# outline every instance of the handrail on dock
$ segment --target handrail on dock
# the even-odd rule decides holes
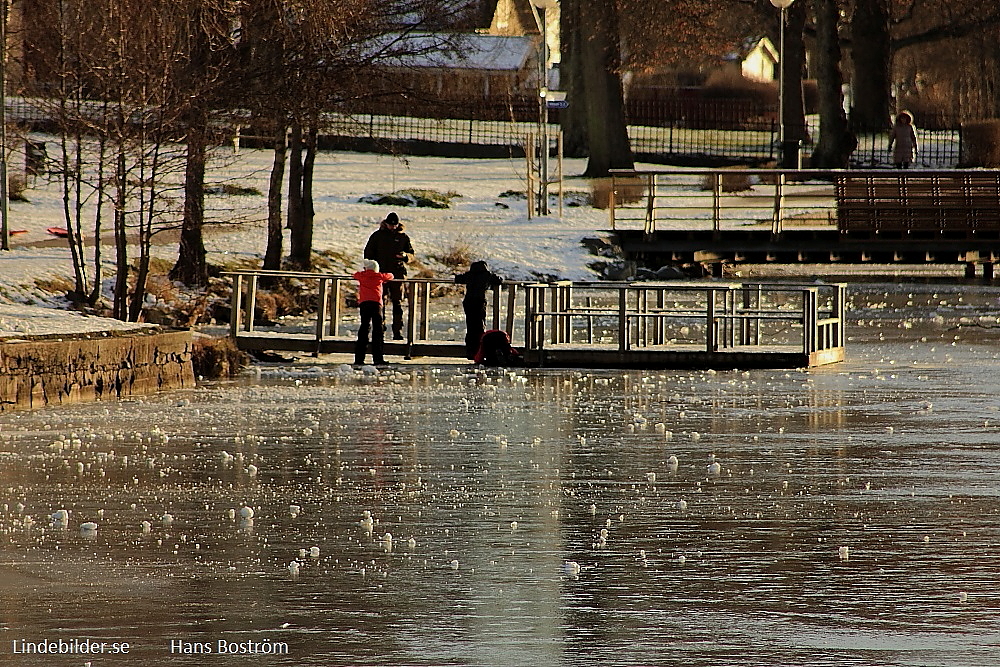
[[[707,353],[733,348],[788,343],[789,331],[797,325],[802,329],[799,344],[804,355],[844,347],[845,283],[806,285],[775,283],[729,284],[589,283],[557,282],[526,285],[525,350],[541,351],[548,345],[584,344],[591,345],[600,340],[613,341],[620,354],[632,350],[702,340]],[[694,332],[700,326],[702,336]]]
[[[313,335],[315,352],[319,352],[324,341],[349,335],[345,328],[346,296],[355,292],[356,282],[352,275],[328,273],[263,270],[237,270],[222,273],[233,279],[231,304],[230,335],[234,339],[256,331],[254,311],[263,278],[310,280],[317,281],[317,305]],[[455,285],[450,281],[415,278],[401,279],[407,306],[404,335],[407,344],[432,339],[432,288],[436,285]],[[518,310],[516,305],[522,282],[506,281],[501,287],[493,290],[488,303],[487,326],[506,331],[513,341],[518,334],[515,314]]]
[[[786,283],[590,282],[557,281],[546,283],[505,282],[489,299],[487,326],[508,332],[514,345],[523,348],[527,361],[542,366],[556,349],[566,359],[570,348],[581,366],[603,354],[617,355],[607,364],[625,364],[628,358],[640,357],[655,366],[657,354],[699,352],[714,355],[733,353],[793,352],[808,360],[803,366],[842,360],[844,341],[845,283],[803,284]],[[355,331],[347,331],[346,284],[356,283],[351,276],[341,274],[244,270],[224,273],[233,279],[231,333],[236,342],[267,349],[268,337],[275,339],[272,349],[294,349],[317,354],[329,350],[347,351]],[[463,325],[453,302],[431,297],[434,285],[455,284],[445,280],[403,279],[408,312],[404,330],[406,355],[464,356],[461,341],[456,341],[455,330]],[[318,281],[317,311],[309,334],[255,332],[254,312],[261,279],[278,277]],[[443,340],[439,332],[450,324],[451,339]]]

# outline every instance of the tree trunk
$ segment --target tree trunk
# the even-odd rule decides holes
[[[560,34],[562,59],[560,65],[560,86],[567,94],[568,108],[560,110],[559,115],[564,144],[564,155],[568,157],[586,157],[589,153],[586,119],[586,91],[582,65],[583,48],[580,30],[580,4],[582,0],[562,0],[560,12]]]
[[[890,123],[891,75],[890,13],[887,0],[867,0],[856,3],[850,26],[854,75],[852,79],[852,96],[850,114],[851,127],[855,132],[870,133],[884,132]]]
[[[315,211],[313,195],[313,183],[315,163],[317,151],[318,122],[314,121],[310,125],[305,137],[304,149],[305,153],[302,172],[302,203],[301,207],[302,225],[298,233],[298,244],[300,248],[300,258],[299,262],[302,270],[308,271],[312,269],[311,257],[313,248],[313,238]]]
[[[286,144],[286,127],[284,118],[279,115],[274,128],[274,152],[273,163],[270,177],[267,204],[267,244],[262,268],[266,270],[280,270],[283,250],[282,209],[282,191],[287,151]]]
[[[809,138],[808,128],[806,124],[802,82],[805,76],[806,66],[806,55],[803,37],[806,23],[808,3],[800,0],[785,10],[785,44],[778,47],[782,49],[780,61],[784,79],[784,90],[782,96],[782,114],[784,122],[784,139],[787,145],[782,147],[782,167],[787,168],[798,168],[798,154],[800,142],[807,142]]]
[[[188,126],[184,189],[184,212],[177,260],[169,275],[170,280],[181,282],[188,286],[195,287],[208,285],[208,271],[203,237],[204,215],[204,183],[206,167],[206,141],[205,136],[207,121],[203,114],[198,114],[196,120]]]
[[[115,196],[114,229],[116,256],[116,273],[112,307],[113,317],[123,321],[127,321],[128,276],[129,272],[126,221],[126,178],[127,174],[126,157],[123,146],[119,145],[117,149],[117,155],[115,185],[116,191]]]
[[[848,168],[850,157],[857,145],[856,137],[849,130],[843,104],[841,61],[841,51],[838,31],[839,5],[838,0],[814,0],[816,19],[816,74],[819,87],[820,125],[820,139],[812,158],[812,166],[816,168]]]
[[[587,9],[580,14],[583,55],[583,74],[586,80],[585,100],[590,154],[585,176],[606,177],[611,169],[634,169],[634,162],[627,132],[621,76],[620,40],[617,10],[614,0],[592,0]]]
[[[288,174],[288,196],[287,227],[290,231],[290,249],[288,263],[290,269],[297,270],[303,270],[308,267],[310,248],[304,245],[303,230],[304,222],[303,199],[303,138],[302,127],[299,121],[295,120],[292,125],[289,135]]]

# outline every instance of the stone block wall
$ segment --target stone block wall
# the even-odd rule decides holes
[[[153,330],[149,332],[132,332],[123,335],[93,334],[71,338],[0,341],[0,412],[16,409],[28,409],[60,404],[119,398],[195,386],[192,364],[192,334],[188,331]]]

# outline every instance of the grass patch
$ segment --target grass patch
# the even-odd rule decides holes
[[[384,205],[406,207],[420,207],[444,209],[451,207],[451,200],[462,196],[454,191],[443,192],[435,190],[421,189],[403,189],[387,194],[372,194],[363,196],[358,200],[362,203],[367,203],[375,205]]]
[[[462,272],[468,269],[471,263],[479,259],[471,243],[463,239],[456,239],[445,249],[443,253],[427,255],[432,259],[440,263],[455,273]]]
[[[358,260],[356,254],[351,254],[341,251],[329,249],[314,251],[312,258],[313,270],[334,273],[340,271],[351,272],[351,267],[355,266]]]
[[[66,294],[75,290],[75,284],[69,277],[48,277],[35,279],[34,283],[37,288],[43,291],[54,294]]]
[[[29,202],[29,200],[25,194],[28,186],[26,178],[20,174],[13,174],[8,179],[8,201]]]
[[[205,190],[205,194],[209,195],[232,196],[262,196],[263,194],[257,187],[248,187],[231,184],[222,184],[220,185],[206,186]]]

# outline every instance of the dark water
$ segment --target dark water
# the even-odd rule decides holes
[[[810,371],[691,372],[477,371],[465,366],[405,366],[367,376],[329,364],[263,368],[240,381],[150,399],[0,415],[0,663],[15,665],[453,665],[1000,665],[1000,379],[997,290],[980,286],[854,285],[848,362]],[[106,642],[105,655],[16,653],[20,646],[58,640]],[[220,639],[231,650],[254,645],[270,653],[218,655]],[[128,653],[110,655],[111,642],[129,642]],[[212,655],[182,653],[204,644]],[[240,517],[242,507],[253,508],[252,523]],[[65,524],[49,518],[65,508]]]

